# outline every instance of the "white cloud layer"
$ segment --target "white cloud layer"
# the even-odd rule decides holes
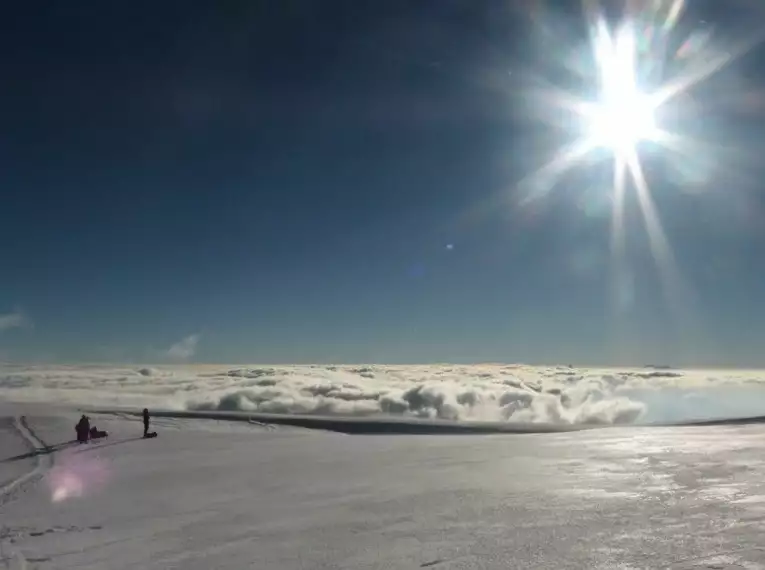
[[[148,406],[180,410],[237,410],[268,413],[368,416],[379,415],[481,421],[624,424],[646,421],[668,422],[702,418],[765,415],[764,374],[758,371],[690,371],[643,369],[585,369],[499,365],[343,366],[296,366],[242,367],[176,365],[153,368],[126,368],[99,366],[38,366],[0,365],[0,392],[7,400],[64,402],[92,406]]]

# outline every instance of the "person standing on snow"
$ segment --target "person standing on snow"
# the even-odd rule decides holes
[[[90,425],[89,418],[83,414],[80,419],[77,425],[76,424],[77,439],[79,443],[86,443],[89,438]]]
[[[143,421],[144,431],[143,436],[147,438],[149,431],[149,425],[150,419],[149,412],[147,408],[143,408]]]

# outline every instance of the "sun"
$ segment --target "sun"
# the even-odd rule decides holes
[[[589,146],[609,149],[619,158],[625,158],[636,151],[637,144],[644,141],[654,141],[660,132],[656,122],[656,113],[658,106],[653,97],[641,90],[636,76],[635,47],[635,36],[631,27],[625,25],[613,38],[605,26],[601,24],[595,37],[594,48],[599,80],[599,94],[597,100],[587,107],[582,117]]]
[[[615,154],[623,157],[635,151],[639,143],[643,141],[653,141],[659,131],[657,126],[655,114],[656,110],[649,97],[637,91],[622,93],[604,100],[598,104],[588,118],[587,133],[592,142],[593,146],[609,149]]]
[[[576,56],[562,58],[564,65],[584,80],[583,92],[560,86],[554,78],[542,76],[528,92],[532,107],[549,112],[539,113],[540,121],[564,131],[564,137],[550,159],[521,178],[516,185],[520,205],[524,207],[549,195],[566,176],[568,171],[576,167],[592,168],[603,159],[610,164],[613,175],[611,193],[613,206],[612,217],[614,233],[621,237],[623,198],[628,190],[635,193],[655,245],[665,241],[641,161],[646,152],[654,159],[663,157],[675,164],[697,152],[705,152],[703,144],[678,131],[683,113],[678,107],[679,97],[690,98],[690,90],[709,79],[765,39],[765,29],[757,29],[721,50],[714,46],[708,33],[695,29],[686,37],[677,37],[676,31],[686,5],[685,0],[654,0],[647,2],[626,3],[632,7],[616,22],[604,16],[599,0],[587,0],[583,3],[589,38],[589,55],[571,46]]]
[[[577,44],[564,46],[564,54],[552,50],[552,62],[567,69],[567,74],[547,76],[547,69],[529,85],[527,97],[539,121],[563,132],[559,144],[547,161],[521,177],[512,188],[520,209],[551,197],[553,191],[587,192],[588,196],[602,190],[603,204],[610,204],[609,244],[615,308],[621,312],[626,287],[631,277],[628,271],[627,232],[633,228],[627,221],[627,208],[637,206],[644,225],[650,252],[655,261],[669,308],[686,307],[689,287],[681,273],[668,237],[664,230],[651,183],[642,163],[646,157],[661,168],[652,168],[651,179],[661,182],[662,172],[695,168],[698,155],[717,162],[713,145],[682,132],[687,121],[699,119],[698,111],[710,112],[711,108],[694,102],[693,89],[736,61],[740,57],[765,41],[765,28],[758,26],[741,34],[738,40],[717,47],[708,26],[680,25],[687,0],[660,0],[624,2],[625,8],[618,19],[606,16],[599,0],[582,0],[583,14],[588,32],[589,48],[580,50]],[[578,77],[573,89],[560,83],[568,80],[569,72]],[[540,16],[540,28],[547,38],[551,29]],[[686,114],[682,107],[687,100],[696,111]],[[670,191],[674,184],[659,184],[660,191]],[[569,178],[569,171],[582,168],[578,176]],[[602,184],[607,169],[611,175],[609,184]],[[690,29],[687,35],[681,35],[680,28]]]

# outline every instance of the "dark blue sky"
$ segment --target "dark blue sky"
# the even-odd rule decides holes
[[[678,298],[664,295],[634,197],[627,200],[627,301],[616,311],[609,246],[611,189],[608,163],[583,165],[562,177],[553,193],[529,206],[521,206],[518,182],[546,161],[568,135],[536,120],[542,104],[524,95],[542,81],[581,91],[588,83],[564,71],[564,63],[587,44],[584,22],[573,2],[296,0],[82,2],[9,2],[0,11],[0,316],[0,358],[73,361],[162,359],[168,348],[187,338],[171,355],[209,362],[357,362],[503,361],[590,364],[656,363],[753,366],[765,364],[763,160],[762,46],[754,49],[692,91],[693,112],[675,109],[673,127],[708,143],[680,157],[648,149],[645,164],[656,205],[686,285]],[[712,32],[713,46],[721,50],[765,23],[762,13],[744,3],[710,2],[696,2],[675,31],[679,42],[693,31]]]

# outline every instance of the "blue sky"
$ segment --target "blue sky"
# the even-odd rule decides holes
[[[0,357],[14,360],[266,362],[507,362],[596,364],[763,365],[763,193],[760,183],[762,47],[754,49],[693,90],[694,113],[676,115],[673,127],[710,144],[679,159],[646,148],[645,167],[659,214],[685,284],[678,297],[665,297],[634,196],[628,198],[626,220],[628,295],[617,310],[613,301],[613,266],[609,252],[611,188],[608,163],[582,166],[565,175],[546,198],[522,207],[520,181],[548,159],[567,135],[542,124],[526,94],[533,80],[580,90],[586,84],[561,71],[575,49],[586,46],[586,28],[573,3],[476,1],[392,2],[355,1],[85,2],[10,3],[0,16],[0,124]],[[765,20],[743,3],[722,8],[712,0],[695,4],[675,33],[707,32],[721,50]]]

